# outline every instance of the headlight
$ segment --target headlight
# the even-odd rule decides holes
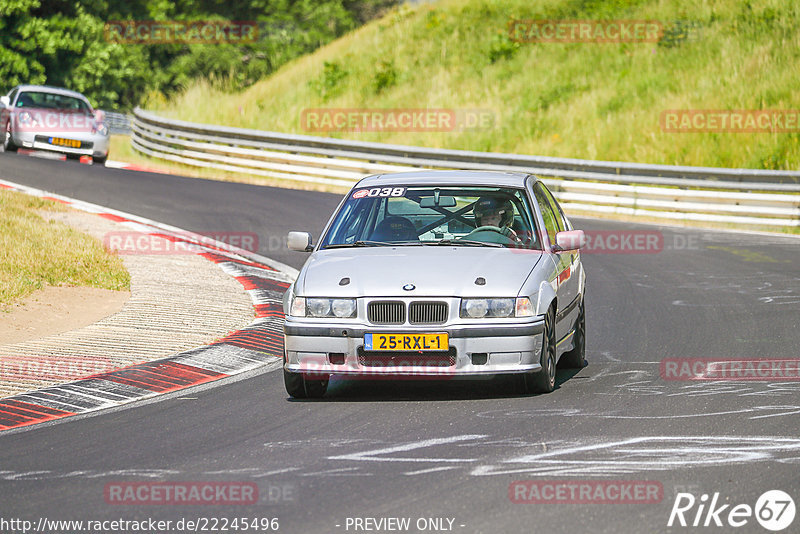
[[[512,298],[462,299],[461,304],[460,317],[465,318],[493,318],[526,317],[533,316],[533,310],[529,297],[521,297],[519,298]]]
[[[462,317],[480,318],[486,316],[489,309],[489,301],[486,299],[471,299],[462,301]]]
[[[309,315],[317,317],[324,317],[330,314],[331,308],[331,304],[329,299],[317,298],[308,298],[307,301],[307,308]]]
[[[356,299],[328,298],[313,298],[295,297],[291,305],[290,315],[298,317],[320,317],[351,318],[356,315]]]
[[[35,121],[33,119],[30,113],[26,111],[22,111],[18,116],[18,120],[20,124],[24,124],[26,125],[30,124],[34,124]]]
[[[334,316],[341,318],[346,318],[354,316],[356,309],[356,303],[354,299],[334,299],[331,303],[331,308]]]
[[[490,301],[490,315],[498,317],[507,317],[512,315],[514,311],[514,299],[494,299]]]
[[[96,132],[103,136],[109,135],[108,134],[108,129],[106,125],[104,123],[100,123],[95,127]]]

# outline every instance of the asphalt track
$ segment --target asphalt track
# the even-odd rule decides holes
[[[800,342],[800,239],[650,226],[575,218],[576,227],[590,230],[662,232],[664,248],[658,253],[583,255],[587,273],[588,366],[576,373],[559,371],[556,391],[546,396],[524,396],[511,392],[508,381],[438,382],[335,381],[323,401],[288,400],[279,371],[243,380],[224,382],[144,404],[0,435],[0,519],[51,520],[156,519],[279,518],[279,532],[387,532],[354,528],[353,518],[411,518],[409,532],[440,531],[500,533],[565,532],[765,531],[752,516],[742,528],[732,529],[725,522],[733,504],[755,505],[762,492],[775,489],[787,492],[800,506],[800,381],[669,382],[659,377],[659,362],[666,358],[798,357]],[[112,169],[0,153],[0,178],[66,195],[199,232],[256,232],[260,239],[259,253],[299,268],[307,256],[283,250],[283,238],[290,228],[318,234],[340,197],[336,195],[244,185]],[[105,502],[105,485],[141,481],[205,481],[252,482],[259,486],[259,503],[239,506],[116,505]],[[664,487],[660,502],[645,504],[514,504],[509,497],[510,483],[521,480],[653,481]],[[666,528],[677,492],[714,495],[730,507],[719,516],[725,527]],[[419,518],[445,518],[442,529],[417,530]],[[699,507],[695,506],[684,515],[691,524]],[[785,532],[800,530],[800,517]]]

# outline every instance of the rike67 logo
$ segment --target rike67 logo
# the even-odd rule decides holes
[[[796,512],[795,503],[791,496],[780,490],[771,490],[765,492],[757,499],[754,507],[744,503],[733,505],[724,497],[720,499],[720,493],[716,492],[709,498],[709,494],[702,494],[698,500],[692,493],[677,493],[667,524],[668,527],[676,526],[687,527],[717,527],[738,528],[749,524],[753,517],[764,528],[770,531],[776,532],[785,530],[793,523]]]

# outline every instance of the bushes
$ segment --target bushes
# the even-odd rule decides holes
[[[0,0],[0,66],[1,94],[20,83],[50,84],[84,92],[96,106],[117,109],[129,109],[138,104],[144,94],[157,91],[168,95],[198,78],[208,78],[214,86],[234,91],[246,88],[292,59],[312,51],[381,14],[399,0],[280,0],[233,2],[134,0],[122,3],[111,2],[69,3],[58,0]],[[130,21],[169,20],[201,21],[216,20],[256,21],[260,34],[254,42],[237,44],[126,44],[111,42],[105,38],[104,27],[109,21]],[[320,89],[328,93],[341,79],[341,72],[330,72]]]

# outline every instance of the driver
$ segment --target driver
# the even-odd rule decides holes
[[[474,204],[473,210],[478,229],[486,226],[495,227],[499,229],[501,233],[513,239],[516,238],[516,232],[510,227],[513,221],[514,213],[513,205],[510,199],[493,196],[482,196]]]

